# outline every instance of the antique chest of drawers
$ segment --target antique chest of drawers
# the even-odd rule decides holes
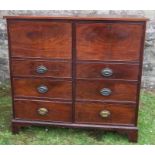
[[[13,133],[18,133],[21,127],[34,125],[67,127],[99,129],[117,131],[126,134],[130,141],[136,142],[138,133],[137,120],[138,116],[139,98],[141,80],[143,49],[145,36],[146,18],[118,18],[84,17],[51,17],[19,16],[7,16],[8,35],[9,43],[10,67],[12,89],[13,109],[12,129]]]

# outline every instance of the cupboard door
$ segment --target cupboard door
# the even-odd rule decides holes
[[[76,26],[76,31],[77,51],[77,59],[80,60],[100,60],[119,61],[139,61],[141,46],[141,42],[143,34],[143,24],[139,24],[132,22],[130,23],[78,23]]]
[[[44,21],[14,20],[13,21],[9,21],[9,28],[11,47],[11,52],[13,57],[30,57],[47,58],[70,59],[71,57],[71,29],[71,24],[66,22],[62,22]]]

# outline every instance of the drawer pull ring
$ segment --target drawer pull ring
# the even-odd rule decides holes
[[[42,64],[40,67],[39,65],[36,69],[36,72],[40,74],[42,74],[46,73],[48,69],[44,66]]]
[[[110,116],[111,115],[110,111],[106,110],[104,110],[100,112],[100,115],[102,118],[106,118]]]
[[[111,95],[112,91],[108,88],[104,88],[100,90],[101,95],[106,96],[107,96]]]
[[[47,114],[48,112],[49,111],[45,108],[39,108],[38,110],[38,114],[43,116]]]
[[[101,70],[101,74],[105,77],[109,77],[112,76],[113,72],[112,69],[108,68],[105,68]]]
[[[48,92],[48,90],[47,86],[42,85],[37,88],[38,92],[42,94]]]

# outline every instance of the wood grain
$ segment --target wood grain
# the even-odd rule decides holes
[[[22,127],[32,125],[53,125],[63,127],[88,128],[110,130],[114,130],[128,135],[129,140],[135,142],[137,139],[138,129],[137,124],[139,96],[140,88],[142,65],[143,50],[145,33],[146,18],[94,17],[78,17],[24,16],[12,16],[7,18],[9,48],[10,68],[13,102],[13,110],[12,129],[13,133],[18,133]],[[104,67],[108,67],[112,69],[114,73],[111,77],[105,78],[101,76],[101,71]],[[105,120],[101,119],[98,113],[103,109],[109,109],[111,113],[109,118]],[[46,65],[49,71],[44,74],[38,75],[35,70],[38,65]],[[37,109],[44,106],[50,112],[45,117],[38,116]],[[44,94],[37,93],[37,86],[44,85],[48,87],[48,92]],[[107,88],[112,90],[111,96],[104,96],[100,95],[100,89]]]
[[[39,15],[35,16],[29,15],[31,16],[25,15],[15,16],[11,15],[13,16],[3,16],[4,19],[13,20],[11,19],[16,19],[20,20],[18,19],[26,20],[30,19],[31,20],[60,20],[65,21],[72,20],[70,21],[74,20],[81,21],[79,20],[86,21],[128,21],[141,22],[145,22],[149,20],[148,18],[144,17],[134,16],[136,15],[132,16],[131,15],[129,16],[113,15],[107,16],[109,15],[104,16],[100,17],[102,16],[37,16]]]
[[[77,63],[77,74],[76,72],[77,78],[87,78],[92,79],[96,78],[101,79],[116,79],[133,80],[138,80],[139,70],[139,64],[133,64],[115,63],[103,63],[105,62],[99,63],[94,63],[90,62],[88,63],[82,62],[84,63]],[[107,68],[111,69],[113,73],[112,75],[108,77],[104,77],[101,73],[102,70],[104,69]]]
[[[142,37],[143,28],[143,24],[122,23],[112,23],[114,24],[106,23],[79,23],[81,24],[77,24],[77,31],[76,35],[77,43],[77,59],[80,60],[104,60],[119,61],[117,60],[126,61],[139,61],[140,53],[140,49]]]
[[[71,59],[71,24],[66,22],[62,23],[49,21],[32,21],[12,20],[14,21],[9,21],[9,30],[10,36],[11,48],[12,56],[15,57],[33,57],[52,58],[56,58]]]
[[[102,124],[119,125],[121,124],[126,125],[134,125],[135,121],[135,107],[134,105],[110,104],[106,104],[95,102],[90,103],[84,102],[85,103],[80,102],[76,102],[76,123],[80,123],[95,124]],[[100,115],[100,112],[103,110],[107,110],[111,112],[110,116],[106,118],[102,118]]]
[[[22,59],[17,59],[19,60],[13,59],[11,68],[13,73],[13,76],[27,77],[31,77],[35,76],[42,77],[61,78],[71,78],[71,62],[59,61],[38,60]],[[37,73],[36,69],[40,66],[45,66],[47,68],[47,72],[46,72],[42,74]]]
[[[60,99],[64,99],[71,100],[72,96],[72,83],[71,81],[55,80],[48,79],[44,78],[45,79],[35,78],[15,78],[13,79],[13,83],[14,93],[15,97],[34,97],[47,98]],[[48,92],[47,92],[43,94],[39,93],[37,90],[38,87],[42,85],[44,85],[48,87]]]
[[[99,80],[77,80],[76,98],[78,100],[109,100],[126,101],[136,101],[137,88],[137,84],[134,82],[117,81]],[[101,95],[100,90],[104,88],[107,88],[111,90],[112,91],[111,95],[107,96],[105,96]]]
[[[44,121],[48,121],[53,122],[51,121],[62,122],[72,122],[72,107],[71,103],[66,102],[54,101],[38,100],[23,100],[19,99],[21,100],[15,100],[14,106],[16,111],[15,116],[16,119],[35,120]],[[45,108],[49,111],[48,112],[47,114],[43,116],[39,115],[37,111],[38,111],[39,108]]]

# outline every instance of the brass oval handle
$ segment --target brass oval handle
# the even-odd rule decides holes
[[[113,73],[112,69],[108,68],[105,68],[101,70],[101,72],[102,76],[107,77],[108,77],[112,76]]]
[[[112,91],[108,88],[104,88],[100,90],[101,95],[106,96],[107,96],[111,95]]]
[[[36,72],[40,74],[46,73],[48,70],[45,66],[41,65],[42,66],[38,66],[36,69]]]
[[[37,89],[39,93],[44,94],[42,93],[46,93],[48,91],[48,87],[44,85],[40,85]]]
[[[110,116],[111,114],[109,110],[102,110],[100,113],[100,115],[102,118],[106,118]]]
[[[38,114],[43,116],[47,114],[48,112],[49,111],[45,108],[40,108],[36,111],[38,111]]]

